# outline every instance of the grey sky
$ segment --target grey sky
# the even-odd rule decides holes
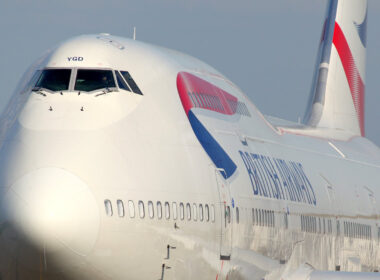
[[[5,107],[16,84],[27,67],[47,49],[62,41],[79,34],[107,32],[118,36],[131,37],[133,26],[137,26],[137,39],[147,42],[175,49],[194,56],[212,65],[239,86],[252,100],[263,113],[295,121],[299,116],[303,116],[309,92],[326,4],[326,0],[278,0],[274,1],[262,0],[137,0],[133,1],[119,0],[0,0],[0,63],[1,67],[0,84],[2,88],[0,95],[0,111]],[[380,144],[380,130],[377,126],[377,122],[380,118],[380,80],[378,76],[380,72],[380,0],[369,0],[369,8],[366,95],[366,134],[374,143]]]

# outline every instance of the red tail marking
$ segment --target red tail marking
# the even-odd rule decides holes
[[[348,82],[359,122],[362,137],[365,135],[364,126],[364,102],[365,86],[361,78],[350,49],[346,39],[338,23],[335,23],[335,27],[334,31],[333,42],[341,60]]]

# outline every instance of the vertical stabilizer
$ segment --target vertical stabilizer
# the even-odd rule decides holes
[[[304,119],[305,123],[311,126],[325,128],[330,128],[349,131],[356,135],[360,135],[364,136],[364,103],[365,81],[366,49],[367,7],[367,0],[329,0],[327,14],[323,29],[311,93],[307,110]]]

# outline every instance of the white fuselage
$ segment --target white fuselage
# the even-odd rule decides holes
[[[61,45],[44,59],[36,68],[67,68],[76,70],[100,68],[129,71],[144,95],[121,90],[99,94],[79,93],[72,88],[62,93],[17,92],[4,115],[1,133],[0,176],[2,198],[0,271],[1,279],[225,279],[261,279],[270,273],[273,277],[307,262],[319,270],[373,271],[380,267],[379,238],[380,150],[369,141],[361,137],[332,140],[297,134],[296,130],[278,129],[269,123],[239,89],[215,70],[194,58],[127,39],[103,35],[77,37]],[[204,95],[197,102],[191,94],[191,89]],[[219,158],[218,149],[223,149],[225,157]],[[222,106],[216,102],[218,98],[224,99]]]

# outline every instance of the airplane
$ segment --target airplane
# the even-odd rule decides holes
[[[218,280],[249,279],[317,280],[322,279],[379,279],[380,255],[380,149],[365,137],[364,107],[367,9],[367,0],[329,0],[310,97],[303,123],[295,123],[263,115],[237,86],[212,67],[194,58],[178,52],[134,40],[105,34],[85,35],[69,39],[46,53],[26,71],[1,118],[0,149],[0,280],[129,279],[214,279]]]

